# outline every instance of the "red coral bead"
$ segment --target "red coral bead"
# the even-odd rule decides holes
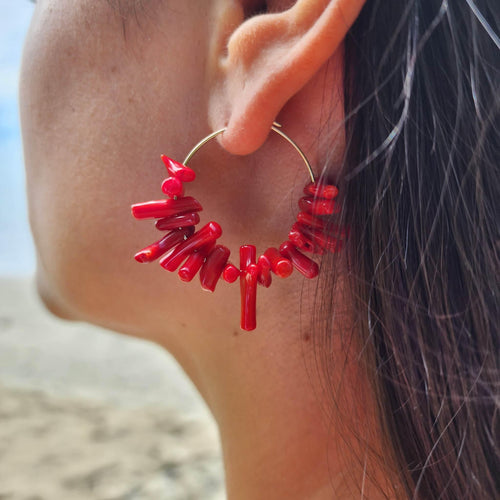
[[[200,269],[205,261],[206,257],[211,251],[215,245],[215,242],[211,242],[203,247],[191,254],[183,265],[179,270],[178,274],[181,280],[187,282],[191,281]]]
[[[298,231],[299,231],[307,238],[311,241],[316,253],[323,253],[318,250],[323,249],[327,251],[335,253],[341,250],[343,245],[341,240],[333,236],[328,235],[323,231],[305,226],[301,224],[297,224]],[[294,241],[290,238],[292,242]]]
[[[329,199],[334,199],[338,194],[338,188],[334,185],[329,185],[317,182],[319,183],[311,183],[307,185],[304,189],[304,193],[311,196],[320,198]]]
[[[165,155],[162,155],[161,158],[165,165],[168,171],[171,176],[176,177],[183,182],[190,182],[195,180],[196,175],[194,171],[190,168],[170,158]]]
[[[230,283],[234,283],[240,276],[240,271],[236,266],[231,263],[228,263],[225,267],[223,273],[223,278],[226,282]]]
[[[271,264],[267,256],[261,255],[258,260],[257,264],[258,268],[258,278],[257,276],[258,283],[267,288],[269,288],[272,282],[271,271]]]
[[[296,269],[307,278],[313,278],[317,276],[319,272],[319,268],[316,262],[313,261],[299,251],[297,249],[290,241],[285,241],[280,247],[280,253],[286,258],[290,259]]]
[[[215,222],[209,222],[188,239],[171,250],[160,261],[160,265],[170,272],[174,272],[189,255],[201,247],[217,239],[221,236],[222,232],[220,225]]]
[[[220,277],[227,263],[231,251],[226,247],[222,245],[216,245],[208,255],[200,271],[200,281],[203,289],[213,292]]]
[[[289,233],[288,237],[291,242],[297,247],[304,251],[308,252],[317,253],[323,253],[322,249],[323,248],[313,242],[311,238],[300,229],[300,225],[298,223],[294,223]]]
[[[172,231],[160,240],[146,247],[135,254],[135,259],[141,263],[145,263],[154,261],[176,245],[183,241],[185,237],[192,235],[194,231],[194,227],[190,227]]]
[[[242,274],[240,278],[241,308],[241,328],[246,331],[250,331],[256,329],[256,305],[257,285],[258,269],[257,265],[252,263],[248,265],[246,269]]]
[[[200,222],[200,218],[198,213],[190,213],[184,214],[171,216],[166,218],[160,219],[156,221],[155,225],[158,230],[168,230],[190,226],[195,226]]]
[[[282,256],[279,251],[275,248],[271,247],[266,250],[264,254],[269,260],[271,265],[271,269],[273,273],[282,278],[285,278],[291,275],[293,270],[293,266],[290,260]]]
[[[168,199],[152,201],[135,204],[131,207],[133,216],[137,219],[159,218],[164,218],[180,214],[191,212],[197,212],[203,210],[201,205],[194,197],[184,197],[177,199]]]
[[[182,197],[184,193],[184,190],[182,181],[176,177],[169,177],[163,181],[161,189],[167,195],[171,198]]]
[[[240,247],[240,270],[245,271],[250,264],[254,264],[256,261],[256,247],[253,245],[244,245]]]
[[[330,215],[336,213],[340,211],[334,200],[321,199],[310,197],[304,197],[299,200],[299,206],[302,211],[309,213],[313,215]]]
[[[305,212],[300,212],[297,216],[297,221],[307,226],[314,227],[312,228],[324,229],[326,225],[325,221],[309,213]]]

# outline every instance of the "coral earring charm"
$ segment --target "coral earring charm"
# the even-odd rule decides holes
[[[239,279],[241,299],[241,328],[246,331],[254,330],[257,325],[257,293],[258,285],[268,289],[272,283],[272,274],[282,279],[290,276],[294,268],[308,279],[316,277],[319,271],[318,264],[302,252],[307,252],[320,255],[326,252],[338,252],[343,246],[343,241],[347,236],[347,231],[330,222],[331,217],[340,211],[336,201],[338,190],[334,185],[316,182],[311,165],[297,144],[280,130],[281,125],[274,123],[271,129],[291,144],[300,155],[306,166],[311,182],[304,187],[305,196],[299,200],[300,212],[285,241],[279,249],[271,247],[258,257],[255,246],[246,244],[240,247],[240,267],[229,262],[230,250],[216,241],[222,236],[222,229],[217,222],[211,221],[195,232],[195,227],[200,221],[199,212],[203,210],[201,204],[194,198],[184,195],[184,183],[195,181],[196,173],[186,165],[196,152],[205,144],[227,129],[220,129],[206,137],[193,148],[182,164],[162,154],[162,160],[170,176],[164,180],[161,187],[166,199],[140,203],[132,205],[132,215],[137,219],[156,219],[156,228],[161,231],[169,231],[164,237],[135,254],[135,259],[141,263],[148,263],[157,259],[165,270],[172,272],[177,270],[181,281],[191,281],[199,273],[201,287],[213,293],[220,278],[231,285]]]

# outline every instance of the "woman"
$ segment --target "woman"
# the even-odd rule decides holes
[[[499,9],[491,2],[322,0],[190,0],[185,2],[118,0],[39,0],[25,49],[21,90],[21,106],[31,223],[38,250],[37,286],[44,301],[57,316],[88,321],[160,343],[176,357],[206,400],[220,427],[229,499],[406,498],[494,498],[499,494],[497,430],[498,334],[498,201]],[[182,283],[156,265],[140,266],[130,256],[154,238],[155,228],[130,218],[129,204],[157,197],[164,171],[158,156],[163,153],[180,162],[199,139],[226,126],[224,134],[198,152],[190,164],[198,177],[187,189],[204,207],[203,213],[224,227],[223,243],[234,252],[244,243],[254,243],[260,251],[282,241],[295,216],[293,207],[308,176],[294,150],[269,129],[275,120],[304,151],[317,173],[338,185],[341,226],[350,228],[344,251],[321,255],[319,279],[307,281],[298,272],[260,292],[258,329],[241,335],[237,327],[239,301],[232,286],[220,282],[214,295],[201,293],[198,283]]]

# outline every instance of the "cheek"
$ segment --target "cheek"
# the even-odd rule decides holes
[[[195,59],[200,51],[200,40],[192,39],[190,44],[172,45],[172,41],[181,40],[186,28],[180,20],[189,17],[178,9],[160,28],[154,26],[147,34],[130,27],[125,43],[121,23],[104,4],[91,1],[77,4],[67,1],[42,3],[37,10],[24,53],[21,92],[21,109],[31,224],[38,249],[40,288],[50,307],[63,315],[90,320],[123,330],[125,324],[143,328],[137,323],[145,304],[171,300],[174,305],[181,295],[166,288],[164,277],[155,269],[137,265],[131,257],[136,249],[158,237],[151,225],[135,222],[129,212],[133,202],[161,197],[159,189],[164,173],[158,160],[163,151],[179,157],[193,139],[183,131],[183,117],[193,115],[204,106],[202,89],[189,82],[204,82],[203,64],[193,64],[193,70],[185,69],[186,79],[176,78],[176,71]],[[191,128],[193,138],[202,134]],[[196,35],[203,39],[203,30],[199,29]]]

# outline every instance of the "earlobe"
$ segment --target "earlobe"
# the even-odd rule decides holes
[[[220,58],[220,73],[223,80],[211,96],[210,111],[210,120],[213,128],[228,127],[221,139],[221,144],[230,153],[243,155],[252,153],[263,144],[276,117],[288,101],[304,87],[339,48],[348,30],[360,12],[365,0],[298,0],[292,7],[284,11],[259,15],[243,21],[228,38],[227,53]]]

